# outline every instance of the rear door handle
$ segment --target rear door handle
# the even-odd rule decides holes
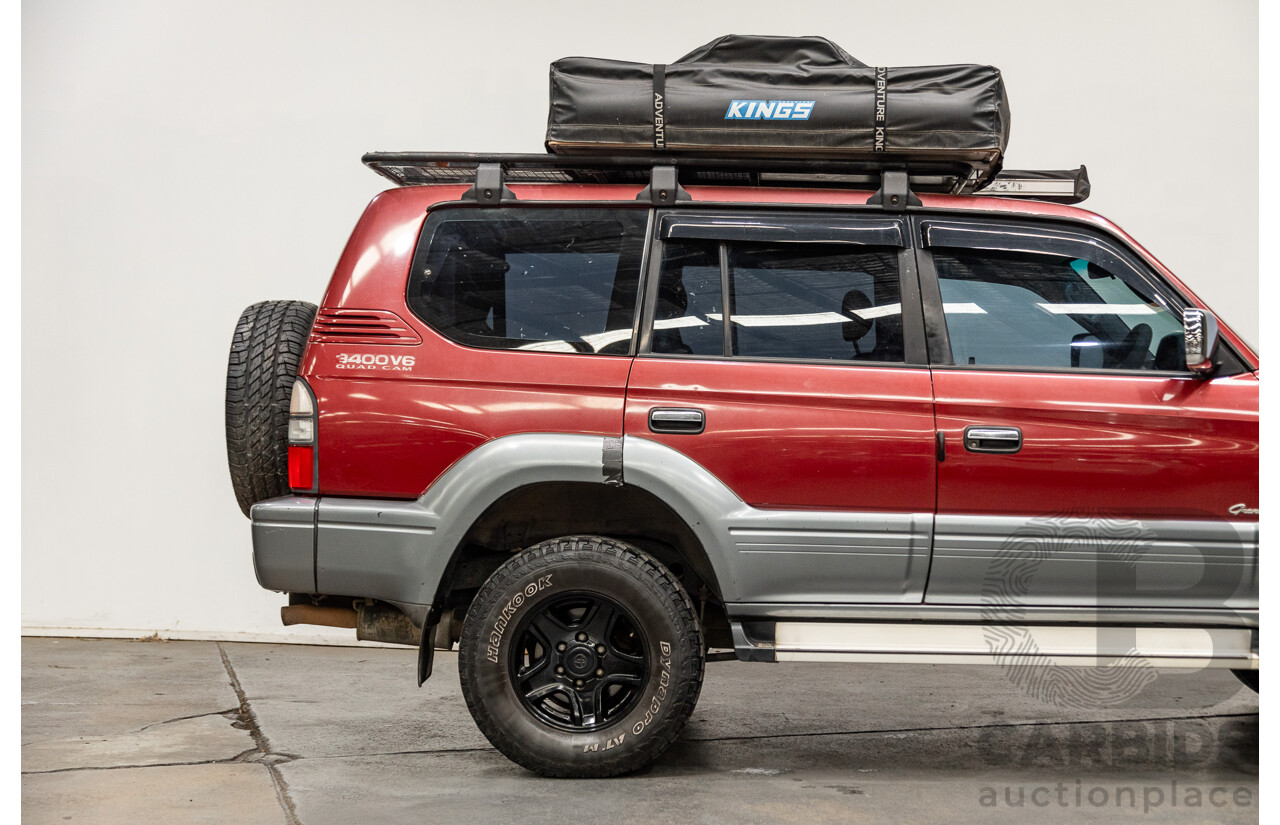
[[[703,432],[705,428],[705,414],[703,410],[694,408],[652,408],[649,413],[649,429],[656,433],[697,434]]]
[[[963,445],[968,452],[1010,454],[1019,452],[1022,445],[1022,434],[1019,428],[1014,427],[992,426],[972,426],[964,428],[963,437]]]

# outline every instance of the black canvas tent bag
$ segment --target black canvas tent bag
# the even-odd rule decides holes
[[[1000,71],[990,66],[960,65],[890,68],[865,66],[826,38],[727,35],[671,63],[655,65],[578,57],[563,58],[551,64],[547,151],[558,154],[609,152],[851,160],[922,167],[951,164],[963,167],[971,185],[982,185],[999,170],[1009,133],[1009,108]]]

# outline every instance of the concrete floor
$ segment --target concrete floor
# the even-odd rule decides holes
[[[1137,704],[1109,709],[1070,710],[1031,698],[994,666],[709,664],[701,701],[681,740],[653,768],[625,778],[588,781],[548,780],[528,773],[494,751],[472,724],[457,683],[456,653],[437,655],[435,676],[420,690],[414,686],[412,650],[191,642],[143,642],[32,638],[23,641],[23,823],[212,823],[314,825],[329,823],[675,823],[1022,822],[1257,822],[1258,700],[1227,672],[1163,673]]]

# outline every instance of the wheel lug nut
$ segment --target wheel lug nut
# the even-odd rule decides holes
[[[576,685],[577,687],[581,687],[584,685],[584,681],[580,679],[576,681]]]
[[[561,642],[556,645],[557,650],[563,652],[567,646],[564,642]]]
[[[585,632],[579,632],[576,637],[577,641],[581,642],[585,642],[588,638]]]
[[[596,677],[600,677],[604,676],[605,672],[603,668],[600,668],[596,670]]]
[[[562,666],[557,666],[555,670],[556,674],[563,674],[564,672],[564,667]]]
[[[606,653],[606,647],[602,644],[596,646],[597,653],[602,655]]]

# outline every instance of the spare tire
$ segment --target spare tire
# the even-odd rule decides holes
[[[248,516],[253,503],[287,494],[287,435],[291,394],[308,337],[317,309],[315,305],[299,301],[264,301],[250,306],[241,314],[232,340],[227,370],[225,404],[225,423],[228,462],[234,491],[241,509]]]

